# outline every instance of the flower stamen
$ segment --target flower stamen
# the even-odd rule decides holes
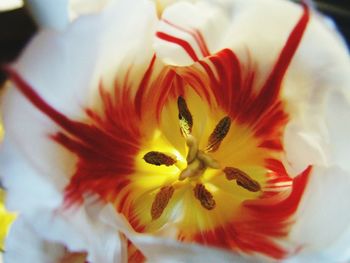
[[[145,161],[146,162],[153,165],[159,166],[161,165],[170,166],[176,163],[177,160],[171,156],[170,156],[167,154],[160,152],[155,151],[151,151],[147,153],[146,153],[143,158]]]
[[[196,184],[196,185],[193,191],[195,196],[200,202],[202,206],[203,207],[208,210],[211,210],[215,208],[216,204],[212,194],[207,190],[203,184]]]
[[[178,109],[179,113],[178,116],[180,123],[180,127],[181,131],[184,136],[188,136],[191,133],[193,124],[193,118],[191,113],[188,108],[187,104],[185,100],[182,96],[179,96],[177,101]]]
[[[152,220],[155,220],[159,218],[160,217],[167,206],[175,190],[173,186],[164,186],[166,187],[162,187],[158,193],[156,195],[154,200],[152,204],[151,210],[151,214]]]
[[[248,174],[241,170],[237,168],[231,167],[227,167],[223,170],[226,176],[227,180],[231,181],[232,180],[236,180],[237,185],[238,185],[244,188],[249,191],[253,192],[257,192],[261,190],[261,187],[259,183],[251,178]]]
[[[208,145],[206,149],[209,152],[215,152],[219,147],[223,139],[225,138],[229,131],[231,124],[231,118],[227,116],[226,116],[219,121],[214,130],[210,136],[208,141]]]

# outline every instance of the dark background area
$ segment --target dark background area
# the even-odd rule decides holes
[[[0,12],[0,66],[15,59],[19,53],[32,36],[36,32],[37,28],[28,13],[24,8],[6,12]],[[340,31],[342,32],[346,39],[349,47],[350,47],[350,0],[317,0],[319,1],[314,1],[318,9],[334,19]],[[0,70],[0,85],[4,82],[5,78],[4,72]],[[300,2],[300,0],[295,0],[295,2]]]

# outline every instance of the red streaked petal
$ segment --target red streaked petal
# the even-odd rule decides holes
[[[198,46],[201,52],[201,54],[204,58],[205,57],[210,55],[210,52],[207,46],[203,36],[201,32],[199,30],[189,29],[182,27],[171,22],[166,19],[162,19],[163,22],[173,27],[190,35],[194,40]]]
[[[161,32],[157,32],[156,35],[159,38],[163,40],[180,46],[189,56],[194,62],[198,61],[199,59],[196,53],[192,47],[187,41],[165,33]]]
[[[177,65],[188,65],[207,57],[212,53],[211,50],[219,48],[218,43],[222,36],[226,24],[225,15],[214,6],[207,3],[200,3],[194,4],[187,2],[181,2],[173,4],[166,9],[162,15],[156,34],[155,45],[157,56],[167,63]]]

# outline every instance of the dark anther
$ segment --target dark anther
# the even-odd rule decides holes
[[[250,176],[241,170],[236,168],[231,167],[227,167],[223,170],[228,180],[236,180],[237,185],[238,185],[244,188],[249,191],[254,192],[260,191],[261,189],[261,187],[259,183],[251,178]]]
[[[203,207],[208,210],[211,210],[215,208],[216,204],[212,194],[207,190],[203,184],[196,184],[195,188],[194,189],[194,193],[195,197],[199,200],[202,206]]]
[[[151,211],[151,216],[153,220],[155,220],[159,218],[162,214],[164,210],[167,206],[174,192],[174,187],[172,186],[164,186],[166,187],[162,187],[158,193],[156,195],[154,200],[152,204]]]
[[[176,159],[168,155],[161,152],[153,151],[149,151],[151,152],[146,153],[143,158],[147,163],[152,164],[158,166],[162,165],[169,166],[170,166],[176,163]]]
[[[210,135],[207,148],[207,151],[212,152],[216,151],[219,147],[222,141],[228,133],[231,125],[231,121],[230,117],[226,116],[219,121],[211,135]]]
[[[180,122],[180,127],[182,132],[186,135],[190,134],[192,130],[193,122],[193,118],[191,113],[188,108],[187,104],[183,97],[179,96],[177,102],[179,114],[178,115]]]

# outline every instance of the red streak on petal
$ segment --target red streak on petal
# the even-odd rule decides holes
[[[270,75],[263,88],[263,90],[272,91],[273,87],[278,87],[281,83],[284,75],[287,70],[290,63],[300,43],[305,31],[310,17],[309,10],[306,5],[303,5],[304,9],[303,15],[293,30],[288,39],[284,47],[281,52],[273,70]]]
[[[156,35],[159,38],[168,42],[169,42],[173,43],[182,47],[191,58],[195,62],[199,60],[199,59],[191,45],[186,41],[182,39],[172,36],[162,32],[157,32]]]
[[[242,86],[241,72],[241,68],[239,60],[236,54],[232,50],[224,49],[215,56],[210,57],[210,61],[212,62],[216,69],[219,76],[219,83],[212,83],[218,85],[215,87],[216,93],[216,98],[220,101],[224,109],[228,110],[228,113],[237,112],[241,106],[242,102],[238,100],[243,97],[239,96]]]
[[[279,140],[281,139],[272,139],[270,140],[266,140],[262,142],[259,146],[259,147],[273,150],[279,151],[283,150],[283,146],[281,141]]]
[[[272,71],[267,79],[254,103],[255,105],[245,114],[249,115],[250,119],[255,119],[271,105],[275,102],[280,92],[281,86],[282,81],[288,68],[297,49],[301,41],[307,26],[310,16],[309,11],[306,5],[303,5],[303,13],[301,17],[289,36],[276,62]]]
[[[153,70],[154,65],[156,60],[156,56],[154,55],[142,79],[136,94],[134,104],[135,102],[136,113],[137,111],[138,116],[141,116],[142,107],[142,103],[145,93],[150,81]]]
[[[274,90],[279,87],[293,57],[300,43],[305,31],[310,17],[310,13],[308,7],[305,5],[303,5],[303,14],[299,21],[289,36],[287,41],[283,48],[275,65],[273,69],[262,90],[262,92],[272,92],[272,97],[276,97],[279,90]]]
[[[142,253],[132,242],[128,240],[127,248],[128,256],[128,263],[142,263],[146,261],[146,259],[144,255]]]
[[[228,249],[239,252],[243,252],[248,254],[253,253],[259,253],[266,254],[276,259],[280,259],[284,258],[287,252],[269,238],[271,236],[280,236],[284,234],[280,232],[280,227],[276,225],[270,228],[266,226],[249,226],[255,222],[246,223],[236,222],[237,223],[228,224],[223,227],[219,227],[214,230],[202,233],[196,236],[195,240],[200,243],[221,248]]]
[[[312,170],[312,166],[310,166],[306,169],[298,176],[293,180],[293,186],[291,194],[287,198],[280,202],[272,203],[266,202],[268,200],[261,200],[265,202],[262,202],[260,200],[254,201],[248,201],[243,205],[256,213],[258,213],[261,219],[265,218],[269,218],[276,217],[281,221],[291,216],[296,210],[302,197],[310,175]]]
[[[275,173],[278,174],[278,178],[284,178],[284,180],[290,181],[290,178],[283,164],[280,160],[272,159],[266,159],[265,161],[266,165],[265,163],[266,168],[270,169],[271,170]]]
[[[6,68],[7,73],[10,75],[11,80],[15,83],[18,88],[25,96],[30,101],[42,112],[47,116],[53,121],[64,129],[71,134],[75,136],[89,145],[93,146],[95,148],[99,148],[104,150],[108,149],[115,150],[115,146],[110,144],[110,140],[111,141],[123,144],[131,144],[130,141],[121,138],[113,137],[112,135],[108,134],[97,128],[86,124],[81,122],[73,121],[68,118],[64,115],[55,109],[39,96],[39,94],[26,82],[21,78],[17,72],[10,68]]]
[[[173,81],[176,76],[176,75],[175,71],[171,70],[165,76],[164,80],[162,82],[162,86],[161,84],[158,91],[153,95],[158,97],[157,98],[156,108],[157,114],[157,120],[159,121],[160,119],[160,115],[163,107],[166,101],[168,95],[173,87],[173,83],[175,86],[175,83]]]
[[[9,74],[10,79],[15,83],[17,87],[25,96],[28,100],[42,112],[51,118],[55,122],[63,128],[68,130],[72,130],[71,126],[72,122],[65,116],[52,107],[40,97],[36,91],[19,75],[16,71],[9,67],[4,67],[5,71]]]
[[[171,26],[175,28],[192,36],[195,41],[200,49],[203,56],[206,57],[210,55],[210,52],[207,46],[203,36],[201,32],[199,30],[191,29],[187,29],[183,27],[176,25],[168,20],[164,19],[162,19],[162,21]]]
[[[57,124],[64,129],[67,133],[59,132],[50,137],[59,143],[72,153],[76,154],[79,159],[76,171],[73,175],[66,189],[66,204],[80,203],[84,192],[91,191],[97,193],[104,198],[112,194],[117,195],[120,188],[119,185],[123,184],[124,180],[123,176],[133,172],[134,162],[134,157],[138,151],[138,138],[137,131],[134,131],[131,124],[135,124],[135,112],[131,116],[132,111],[127,107],[132,104],[125,101],[122,103],[114,104],[108,95],[102,92],[101,96],[104,102],[106,117],[108,119],[96,119],[102,127],[71,120],[56,110],[40,97],[37,92],[17,74],[14,70],[7,68],[9,75],[18,88],[33,104],[37,108]],[[133,122],[126,124],[126,117],[132,118]],[[116,109],[116,105],[119,106],[119,111]]]
[[[199,96],[204,97],[205,101],[211,106],[211,97],[208,85],[205,80],[205,76],[199,74],[193,70],[192,69],[188,69],[181,73],[181,78],[187,82],[196,92]],[[184,90],[183,92],[179,93],[180,94],[184,94]]]

